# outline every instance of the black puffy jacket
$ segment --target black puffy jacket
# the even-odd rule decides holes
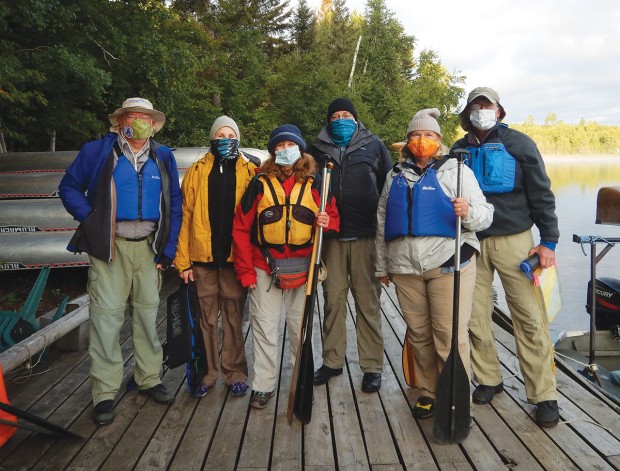
[[[385,180],[387,174],[392,167],[392,162],[387,149],[380,139],[365,128],[362,123],[358,121],[358,128],[351,140],[348,147],[342,151],[340,147],[332,142],[327,127],[322,130],[310,150],[321,170],[328,161],[334,164],[331,176],[331,187],[332,193],[335,197],[340,217],[340,232],[336,234],[327,233],[327,236],[337,236],[341,238],[376,236],[376,218],[378,203]]]

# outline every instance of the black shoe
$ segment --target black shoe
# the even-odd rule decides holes
[[[536,421],[540,426],[547,427],[552,427],[558,424],[559,420],[559,410],[558,405],[556,400],[550,400],[548,401],[542,401],[537,404],[536,415]]]
[[[502,392],[504,388],[503,386],[503,382],[500,382],[498,385],[494,386],[478,385],[472,395],[473,402],[476,404],[489,404],[492,400],[495,394]]]
[[[171,404],[174,400],[174,395],[168,391],[164,385],[161,383],[155,386],[144,390],[140,389],[138,393],[148,396],[156,402],[163,404]]]
[[[434,415],[435,399],[425,396],[420,396],[414,407],[412,412],[413,416],[420,419],[429,418]]]
[[[98,425],[104,425],[109,424],[113,421],[114,417],[113,408],[113,400],[104,400],[94,405],[92,418],[94,423]]]
[[[343,368],[331,368],[323,364],[319,369],[315,371],[314,376],[314,385],[322,385],[328,382],[331,377],[340,376],[343,372]]]
[[[365,373],[363,377],[362,386],[362,391],[366,393],[371,393],[375,392],[379,390],[381,386],[381,373]]]

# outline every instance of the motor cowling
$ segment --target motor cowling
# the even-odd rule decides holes
[[[596,330],[609,330],[620,325],[620,280],[606,277],[596,278],[595,289],[596,315],[595,324]],[[591,287],[591,280],[588,284],[588,288],[586,300],[586,310],[591,315],[591,301],[590,297]]]

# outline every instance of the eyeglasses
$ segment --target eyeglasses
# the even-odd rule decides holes
[[[149,122],[149,123],[153,120],[151,116],[147,114],[133,113],[128,113],[124,115],[125,121],[133,121],[137,119],[142,121]]]
[[[472,111],[476,111],[481,109],[490,110],[497,110],[498,108],[497,104],[493,104],[489,102],[490,103],[475,103],[470,105],[470,110]]]

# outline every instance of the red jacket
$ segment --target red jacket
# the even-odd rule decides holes
[[[251,240],[251,231],[257,215],[257,209],[258,203],[263,196],[261,183],[256,178],[250,185],[240,204],[237,208],[233,225],[233,237],[235,258],[234,264],[238,279],[245,288],[256,283],[256,268],[259,268],[270,274],[269,266],[259,248]],[[285,244],[283,253],[277,250],[271,250],[273,257],[278,259],[285,258],[309,257],[312,252],[312,246],[294,250]],[[328,214],[330,219],[327,231],[339,231],[340,221],[334,197],[328,197],[325,210]],[[293,175],[281,183],[286,195],[289,196],[295,183],[295,179]],[[320,206],[320,195],[318,190],[313,187],[311,193],[316,204]]]

